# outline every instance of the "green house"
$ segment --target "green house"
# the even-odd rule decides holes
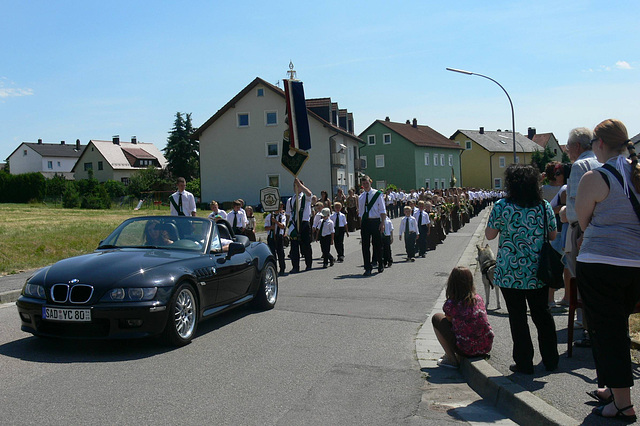
[[[376,120],[358,136],[363,140],[365,145],[360,148],[360,153],[362,172],[370,176],[376,189],[382,189],[391,184],[406,190],[419,188],[438,189],[451,187],[452,176],[456,179],[456,186],[460,186],[460,153],[464,150],[458,144],[428,126],[418,125],[416,119],[402,123],[391,122],[388,117],[384,120]]]

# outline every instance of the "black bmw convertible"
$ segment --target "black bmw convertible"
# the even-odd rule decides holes
[[[247,237],[233,234],[229,222],[193,217],[148,216],[128,219],[116,228],[92,253],[63,260],[39,270],[27,280],[17,304],[23,330],[39,336],[74,338],[135,338],[160,335],[171,345],[185,345],[191,341],[201,320],[249,302],[261,309],[273,309],[278,295],[278,283],[275,260],[267,245],[261,242],[249,242]]]

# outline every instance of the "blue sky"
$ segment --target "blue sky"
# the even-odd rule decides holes
[[[291,59],[309,97],[328,97],[353,113],[358,134],[377,118],[401,122],[414,118],[448,137],[458,129],[511,129],[511,115],[507,98],[497,85],[483,78],[447,72],[446,67],[465,69],[490,76],[501,83],[511,95],[515,110],[517,132],[526,133],[528,127],[535,127],[539,133],[552,131],[563,144],[571,127],[592,127],[605,118],[621,118],[632,136],[640,132],[640,33],[637,29],[640,3],[636,1],[376,1],[272,2],[256,1],[230,2],[193,0],[188,2],[150,1],[33,1],[3,1],[0,60],[0,161],[4,161],[21,142],[34,142],[39,138],[52,143],[108,139],[117,134],[125,141],[131,136],[164,148],[176,111],[191,112],[194,125],[198,127],[257,76],[274,84],[285,77]]]

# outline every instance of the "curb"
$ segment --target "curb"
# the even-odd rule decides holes
[[[0,304],[7,303],[16,302],[19,297],[21,293],[21,290],[11,290],[13,291],[9,291],[1,293],[0,294]]]
[[[461,358],[460,372],[470,387],[481,397],[515,422],[521,424],[558,425],[578,425],[580,422],[563,413],[514,382],[504,376],[483,359],[473,358]],[[442,349],[435,335],[430,319],[435,313],[439,312],[446,299],[446,286],[436,302],[433,309],[418,332],[416,339],[416,352],[421,368],[437,368],[437,360],[442,353]],[[475,245],[484,241],[484,230],[491,209],[485,214],[466,248],[458,261],[458,266],[465,266],[475,271],[477,266]]]

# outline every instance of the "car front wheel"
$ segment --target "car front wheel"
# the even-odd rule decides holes
[[[198,317],[197,301],[192,287],[188,284],[184,283],[178,287],[171,299],[169,306],[169,314],[164,332],[164,337],[167,343],[177,346],[182,346],[190,343],[196,332]]]
[[[278,278],[276,268],[273,263],[269,262],[265,266],[262,272],[258,289],[256,296],[254,300],[254,305],[258,308],[265,310],[272,309],[276,304],[278,293]]]

